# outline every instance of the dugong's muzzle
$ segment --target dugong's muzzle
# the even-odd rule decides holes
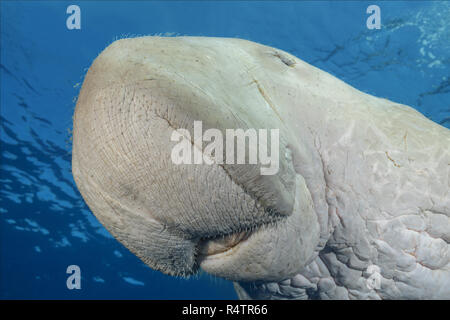
[[[85,201],[99,220],[114,236],[152,268],[174,275],[188,275],[196,272],[199,266],[212,273],[233,280],[280,279],[294,274],[313,257],[319,240],[320,230],[311,195],[304,177],[296,170],[296,162],[312,163],[309,168],[320,167],[313,150],[312,138],[308,136],[298,137],[277,109],[279,104],[290,102],[282,95],[283,85],[270,74],[289,73],[297,58],[272,48],[237,39],[144,37],[116,41],[103,51],[91,66],[85,78],[78,100],[74,117],[72,170],[75,181]],[[172,155],[178,142],[172,139],[175,130],[191,133],[186,141],[203,153],[206,142],[194,138],[194,121],[201,121],[203,130],[214,129],[224,132],[229,129],[279,130],[278,169],[275,174],[262,175],[260,163],[249,164],[249,154],[245,155],[245,163],[182,164],[174,163]],[[280,97],[270,95],[267,91],[280,93]],[[273,141],[268,140],[268,151]]]

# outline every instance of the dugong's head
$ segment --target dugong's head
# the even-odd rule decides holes
[[[294,275],[314,257],[319,240],[320,229],[311,194],[304,177],[298,172],[299,162],[316,161],[309,156],[312,143],[309,136],[299,137],[282,106],[292,102],[288,94],[295,84],[290,82],[298,59],[279,50],[239,39],[202,38],[181,37],[175,38],[143,37],[115,41],[98,56],[87,73],[77,103],[74,117],[72,170],[75,181],[85,201],[102,224],[124,245],[152,268],[168,274],[186,276],[197,272],[200,267],[209,273],[235,281],[280,280]],[[201,121],[202,130],[215,129],[225,134],[228,129],[280,130],[276,144],[268,132],[266,151],[278,156],[276,166],[264,174],[269,165],[260,161],[251,163],[248,150],[242,163],[227,161],[225,149],[207,153],[208,139],[195,137],[193,121]],[[206,161],[191,164],[174,161],[173,154],[183,140],[185,146]],[[225,159],[221,163],[219,155],[222,151]]]

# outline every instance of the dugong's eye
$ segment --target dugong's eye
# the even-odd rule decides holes
[[[284,64],[290,67],[292,67],[296,64],[295,60],[280,52],[276,51],[272,53],[275,57],[279,58]]]

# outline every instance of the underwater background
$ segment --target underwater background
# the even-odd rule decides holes
[[[112,237],[93,216],[78,192],[71,174],[71,133],[73,112],[84,75],[95,57],[115,39],[140,35],[237,37],[258,42],[287,51],[303,60],[332,74],[364,92],[412,106],[437,123],[450,129],[450,2],[444,1],[233,1],[210,2],[155,1],[1,1],[1,88],[0,95],[0,295],[0,299],[237,299],[232,283],[203,273],[187,279],[169,277],[149,268]],[[70,30],[66,27],[67,7],[73,3],[81,8],[81,30]],[[81,290],[69,290],[66,285],[68,266],[75,264],[81,268]],[[381,29],[368,30],[366,9],[373,3],[381,8]]]

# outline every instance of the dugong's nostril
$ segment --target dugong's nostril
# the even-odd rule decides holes
[[[294,59],[294,58],[289,57],[285,54],[277,51],[273,53],[273,55],[281,60],[286,66],[293,67],[296,63]]]
[[[243,241],[244,241],[251,235],[252,231],[248,230],[243,231],[234,233],[228,235],[220,236],[212,238],[202,239],[198,244],[198,256],[210,256],[215,254],[224,252],[234,247]]]

